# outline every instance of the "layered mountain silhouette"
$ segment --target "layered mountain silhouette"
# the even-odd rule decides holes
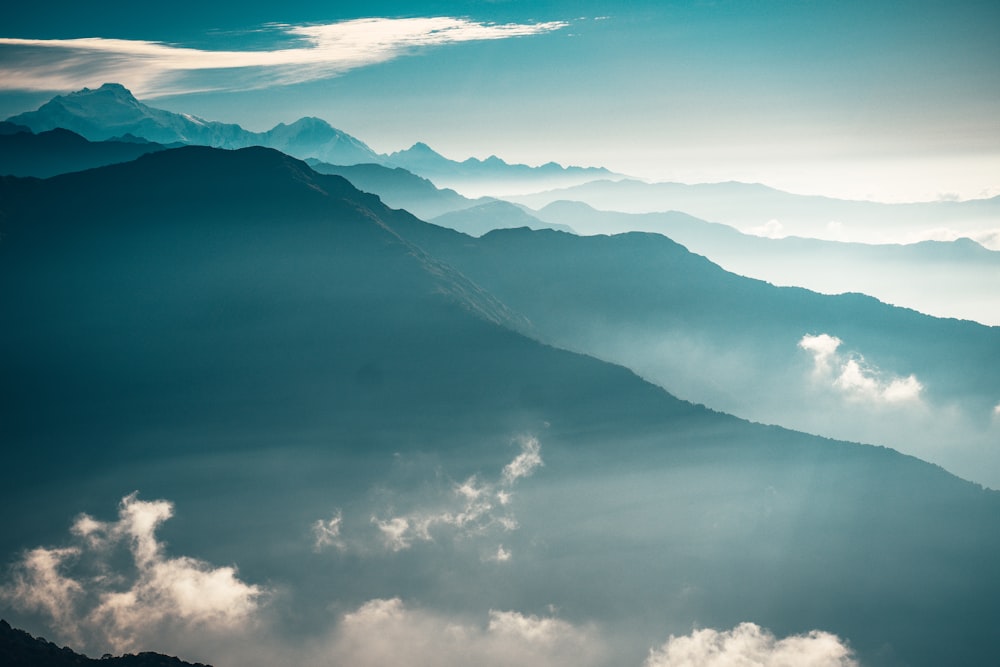
[[[536,168],[521,164],[510,165],[494,155],[482,160],[472,158],[459,162],[447,159],[422,142],[418,142],[408,149],[392,153],[385,157],[385,163],[391,166],[398,166],[428,178],[438,184],[481,195],[485,194],[496,195],[534,191],[540,188],[574,185],[612,176],[611,172],[604,168],[596,167],[564,167],[552,161]]]
[[[583,202],[597,209],[630,213],[680,211],[707,221],[729,224],[741,230],[774,236],[796,236],[869,243],[912,242],[929,238],[967,236],[993,249],[1000,249],[1000,197],[974,200],[895,204],[844,200],[787,193],[763,185],[733,182],[708,184],[652,183],[624,179],[619,181],[603,180],[531,195],[510,197],[511,201],[538,209],[560,200]]]
[[[940,338],[950,337],[964,364],[996,343],[990,332],[966,324],[930,322],[860,297],[833,299],[798,290],[784,291],[733,276],[662,237],[634,234],[593,240],[549,230],[493,232],[478,240],[419,220],[273,149],[184,147],[145,155],[132,162],[45,179],[0,178],[0,351],[0,434],[7,458],[0,474],[0,502],[21,509],[6,516],[0,551],[9,560],[36,544],[60,544],[70,516],[99,509],[134,489],[176,502],[179,517],[167,536],[171,550],[217,563],[238,563],[242,579],[274,585],[294,611],[269,615],[290,640],[320,629],[331,608],[352,609],[370,599],[400,596],[450,610],[558,608],[566,618],[638,639],[626,662],[638,664],[664,635],[752,620],[784,635],[821,628],[847,639],[865,665],[983,664],[996,653],[991,633],[1000,608],[1000,495],[890,449],[845,443],[745,421],[684,401],[620,366],[550,345],[585,346],[573,329],[592,320],[634,321],[638,305],[656,305],[649,317],[688,326],[695,335],[751,337],[758,343],[779,331],[793,349],[801,326],[827,328],[903,365]],[[517,493],[518,526],[502,538],[514,556],[499,569],[476,553],[478,534],[393,552],[372,547],[341,555],[316,553],[308,532],[313,521],[339,506],[358,530],[371,529],[386,496],[393,508],[433,483],[414,474],[427,468],[448,482],[502,468],[512,459],[511,436],[537,435],[545,465]],[[870,328],[908,326],[913,342],[890,341]],[[952,378],[930,356],[913,362],[917,373]],[[962,379],[978,391],[996,381],[986,367]],[[29,618],[35,628],[44,622],[4,598],[4,616]]]
[[[474,243],[458,234],[421,232],[420,243],[529,318],[544,341],[621,363],[679,395],[767,423],[793,424],[804,430],[853,440],[881,442],[920,455],[996,488],[1000,478],[982,475],[1000,469],[993,443],[992,413],[1000,398],[1000,380],[990,369],[1000,348],[1000,329],[966,321],[938,319],[887,305],[860,294],[826,296],[795,288],[782,288],[734,275],[662,235],[643,233],[581,237],[563,233],[510,230],[493,231]],[[868,367],[883,369],[893,379],[912,377],[922,385],[910,404],[886,400],[888,410],[912,408],[914,419],[927,419],[923,410],[931,406],[954,406],[944,411],[967,414],[965,431],[957,424],[909,425],[899,412],[892,422],[876,407],[851,420],[829,420],[818,392],[830,390],[844,401],[837,409],[856,411],[858,400],[878,400],[879,374],[863,372]],[[858,378],[843,377],[839,366],[829,368],[830,378],[820,381],[815,374],[821,369],[801,346],[804,337],[823,335],[840,338],[843,365]],[[959,440],[947,447],[936,444],[944,437]]]
[[[377,164],[333,165],[310,158],[307,162],[318,173],[339,175],[347,179],[360,190],[378,195],[386,204],[394,208],[403,208],[424,220],[428,220],[446,213],[469,208],[493,199],[473,200],[459,194],[453,190],[438,188],[430,181],[400,167],[392,168]]]
[[[661,233],[736,273],[785,286],[798,286],[829,294],[857,292],[874,296],[885,302],[938,316],[973,320],[992,325],[1000,325],[1000,302],[994,296],[1000,292],[1000,252],[988,250],[968,239],[949,241],[926,241],[907,245],[891,244],[873,245],[827,241],[797,237],[776,239],[744,234],[727,225],[707,222],[679,212],[632,214],[596,210],[580,202],[557,201],[534,213],[538,218],[554,224],[564,224],[583,234],[612,234],[636,231]]]
[[[101,665],[105,667],[211,667],[198,663],[187,663],[175,657],[149,652],[125,655],[116,657],[109,654],[100,659],[93,659],[77,653],[66,647],[60,647],[42,638],[36,638],[25,632],[12,627],[4,620],[0,619],[0,663],[8,667],[72,667],[90,665]]]
[[[520,228],[539,229],[555,229],[572,233],[572,228],[564,224],[545,222],[517,206],[504,201],[494,201],[481,204],[464,209],[443,214],[429,220],[433,224],[451,228],[472,236],[480,236],[496,229]]]
[[[91,142],[71,131],[60,128],[52,129],[35,134],[25,127],[23,132],[0,133],[0,174],[23,176],[47,177],[65,173],[134,160],[138,156],[164,149],[163,144],[125,139]]]
[[[238,125],[205,120],[192,115],[175,113],[151,107],[139,101],[121,84],[107,83],[96,89],[85,88],[76,92],[55,97],[38,109],[11,117],[7,122],[27,127],[37,133],[58,128],[68,129],[94,141],[103,141],[129,134],[162,144],[181,143],[234,149],[252,146],[270,147],[303,159],[309,158],[336,165],[378,163],[392,168],[401,167],[446,186],[460,185],[465,188],[479,189],[498,187],[506,192],[535,190],[576,184],[612,175],[604,168],[565,167],[552,163],[536,167],[509,164],[494,156],[482,161],[473,158],[460,162],[446,159],[421,142],[406,150],[387,155],[378,154],[363,142],[317,118],[303,118],[288,125],[283,123],[265,132],[247,131]]]

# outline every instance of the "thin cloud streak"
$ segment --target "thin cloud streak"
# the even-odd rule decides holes
[[[287,36],[297,39],[302,45],[274,50],[232,51],[196,49],[149,41],[113,39],[97,37],[57,40],[0,38],[0,90],[59,91],[110,81],[123,82],[139,96],[152,97],[195,92],[256,89],[332,78],[358,68],[386,62],[424,48],[473,41],[496,40],[547,33],[564,28],[569,23],[561,21],[527,24],[490,24],[449,17],[420,18],[368,18],[321,25],[277,26]],[[225,70],[225,81],[199,81],[198,74],[209,74]]]

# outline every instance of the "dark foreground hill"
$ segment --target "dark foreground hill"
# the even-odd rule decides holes
[[[238,566],[239,579],[272,590],[251,630],[183,625],[183,619],[152,615],[122,626],[86,606],[126,587],[136,566],[111,559],[95,571],[66,556],[60,572],[80,585],[75,604],[53,615],[5,582],[2,613],[18,625],[62,641],[74,628],[88,647],[139,639],[152,650],[209,657],[213,665],[266,664],[280,648],[356,631],[362,604],[391,599],[451,618],[483,618],[493,609],[541,616],[557,609],[560,619],[608,638],[608,665],[642,664],[650,647],[697,627],[729,628],[749,620],[783,636],[819,629],[842,636],[866,665],[990,664],[998,654],[991,634],[1000,611],[1000,495],[889,449],[844,443],[750,423],[683,401],[619,366],[537,342],[543,333],[481,286],[471,264],[458,270],[431,251],[432,235],[446,234],[477,252],[486,272],[503,260],[498,240],[515,239],[505,259],[515,270],[537,252],[563,263],[562,248],[521,232],[479,241],[431,226],[273,150],[184,148],[144,156],[134,162],[44,180],[0,179],[0,443],[0,501],[5,507],[0,553],[11,564],[36,546],[89,548],[78,512],[105,520],[118,500],[137,489],[143,498],[172,500],[177,508],[152,556]],[[449,498],[483,498],[487,489],[497,501],[451,507]]]
[[[30,130],[0,134],[0,174],[19,176],[45,177],[133,160],[144,154],[164,150],[165,145],[144,141],[111,140],[96,142],[91,142],[71,131],[58,128],[34,134]]]
[[[93,665],[101,665],[105,667],[211,667],[198,663],[187,663],[175,657],[149,652],[130,654],[115,657],[108,655],[98,660],[77,653],[66,647],[60,647],[40,637],[36,638],[21,630],[13,628],[4,620],[0,619],[0,663],[6,667],[71,667]]]

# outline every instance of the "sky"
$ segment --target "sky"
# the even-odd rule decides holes
[[[494,1],[450,2],[241,3],[236,11],[231,5],[182,2],[144,8],[115,1],[94,8],[82,3],[23,4],[7,13],[0,34],[0,117],[33,109],[54,95],[115,80],[158,107],[261,130],[308,115],[318,116],[385,153],[423,141],[451,159],[497,155],[509,162],[602,166],[644,179],[688,182],[755,181],[799,193],[893,201],[975,198],[1000,195],[1000,7],[994,2],[822,2],[807,0],[648,2]]]

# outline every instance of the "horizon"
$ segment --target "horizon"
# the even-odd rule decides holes
[[[847,4],[834,9],[775,0],[752,9],[735,3],[608,6],[552,2],[526,10],[507,3],[441,2],[414,8],[386,2],[333,9],[310,6],[293,10],[251,6],[237,16],[216,12],[154,21],[107,12],[101,17],[68,7],[45,15],[24,11],[13,17],[0,39],[0,113],[4,118],[34,109],[52,97],[114,80],[151,106],[259,131],[306,116],[318,117],[385,154],[423,142],[450,159],[498,157],[509,163],[593,166],[652,182],[709,183],[731,181],[759,183],[791,193],[893,203],[990,198],[1000,192],[1000,50],[993,38],[1000,11],[973,1],[943,9],[928,3]]]

